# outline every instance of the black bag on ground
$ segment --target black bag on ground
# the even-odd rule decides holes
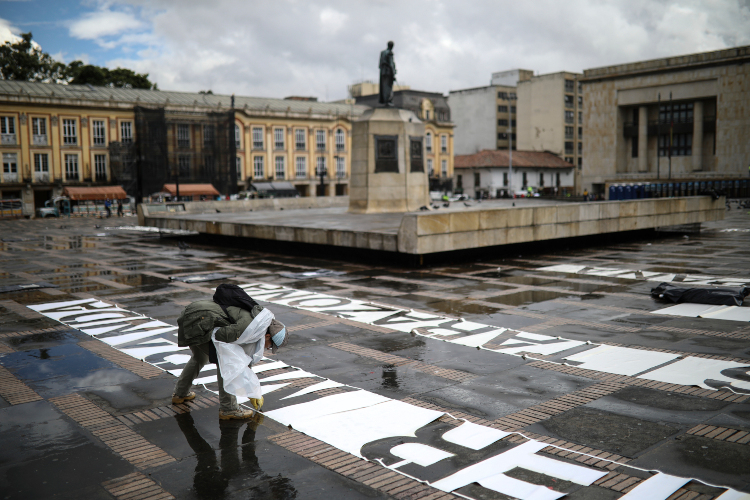
[[[739,289],[727,288],[686,288],[675,286],[669,283],[664,282],[651,290],[651,296],[656,299],[659,299],[675,303],[694,303],[714,305],[741,306],[746,296],[750,294],[750,287],[740,287]]]

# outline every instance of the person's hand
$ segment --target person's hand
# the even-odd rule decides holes
[[[261,397],[257,399],[255,398],[251,398],[250,401],[251,405],[257,410],[259,410],[263,407],[264,399],[261,395]]]

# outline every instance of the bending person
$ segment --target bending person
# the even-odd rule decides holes
[[[274,319],[268,322],[268,317],[273,318],[271,314],[259,305],[240,289],[246,298],[244,304],[236,301],[228,306],[224,300],[221,305],[214,301],[196,301],[187,306],[178,319],[178,345],[182,347],[186,346],[190,348],[192,355],[179,377],[177,381],[172,399],[173,405],[194,399],[197,395],[190,391],[193,381],[199,374],[201,369],[210,362],[216,362],[220,404],[219,418],[223,420],[232,419],[244,419],[252,417],[255,412],[239,408],[235,394],[225,389],[225,380],[216,357],[216,353],[212,338],[221,343],[231,344],[240,340],[245,352],[252,351],[252,364],[263,358],[263,351],[270,348],[274,352],[288,341],[285,326]],[[259,410],[264,402],[259,392],[249,398],[253,407]],[[262,316],[266,322],[259,322]],[[255,375],[249,369],[251,378]]]

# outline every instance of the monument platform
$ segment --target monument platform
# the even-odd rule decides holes
[[[725,212],[725,198],[691,197],[578,203],[560,202],[541,199],[496,200],[465,206],[463,202],[453,203],[451,207],[428,211],[380,214],[357,214],[348,212],[342,196],[342,203],[332,203],[323,198],[327,206],[319,206],[311,199],[274,200],[273,205],[264,200],[248,200],[243,202],[211,202],[210,208],[203,202],[180,203],[166,206],[144,204],[139,207],[139,220],[142,225],[171,229],[193,230],[199,233],[382,251],[413,255],[420,255],[514,244],[651,229],[722,220]],[[254,201],[266,206],[265,210],[252,209]],[[306,200],[307,208],[298,200]],[[295,208],[286,210],[284,204]]]

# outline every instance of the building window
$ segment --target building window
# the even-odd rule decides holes
[[[77,145],[77,124],[75,119],[63,119],[63,145]]]
[[[3,167],[3,174],[4,181],[9,182],[13,182],[18,181],[17,164],[17,153],[5,153],[2,155]]]
[[[574,161],[572,157],[565,157],[564,160],[565,161],[572,164],[574,163]]]
[[[284,132],[284,128],[274,128],[274,150],[285,150]],[[277,159],[283,157],[277,157]]]
[[[498,105],[498,112],[501,113],[507,113],[508,111],[508,106],[502,105]]]
[[[539,187],[544,187],[544,175],[545,174],[541,173],[539,175]]]
[[[126,121],[128,122],[121,122],[121,143],[133,143],[133,126],[132,122]],[[188,147],[189,145],[189,137],[188,139]],[[187,125],[184,126],[187,127]]]
[[[78,172],[78,155],[74,154],[67,154],[64,156],[65,170],[65,174],[66,180],[78,180],[79,175]]]
[[[582,127],[578,127],[578,134],[579,140],[582,136]]]
[[[316,149],[319,151],[325,151],[326,147],[326,134],[325,130],[316,130]]]
[[[503,186],[507,187],[508,185],[509,178],[508,177],[508,172],[503,172]]]
[[[346,158],[344,157],[338,157],[337,155],[336,160],[336,174],[337,178],[342,178],[346,177]]]
[[[208,178],[213,178],[215,174],[215,160],[213,155],[205,155],[203,165],[204,173]]]
[[[475,172],[474,175],[474,187],[478,189],[480,185],[481,181],[480,173],[479,172]]]
[[[431,132],[427,132],[425,138],[425,144],[426,152],[428,153],[432,153],[432,141],[433,137]]]
[[[507,140],[508,138],[508,134],[506,133],[498,133],[497,136],[498,140]]]
[[[441,152],[443,153],[447,153],[448,151],[447,139],[448,139],[447,135],[441,135]]]
[[[327,173],[326,162],[326,158],[319,155],[316,159],[316,175],[320,176],[322,172],[323,174]]]
[[[43,153],[34,153],[34,166],[35,172],[42,173],[48,173],[49,169],[48,155]]]
[[[514,119],[512,120],[511,121],[511,127],[516,127],[516,120]]]
[[[564,95],[564,104],[566,108],[573,108],[574,106],[574,101],[573,96],[568,95]]]
[[[693,123],[693,103],[683,103],[681,104],[671,104],[661,105],[659,109],[659,122],[668,124],[671,123]]]
[[[237,155],[235,163],[236,173],[236,177],[238,181],[242,181],[244,177],[243,172],[242,163],[242,159],[239,155],[238,157]]]
[[[106,145],[106,131],[105,122],[102,120],[92,120],[92,130],[93,146],[102,146]]]
[[[427,159],[428,173],[429,176],[432,177],[434,176],[434,168],[433,159]]]
[[[464,188],[463,187],[463,182],[462,175],[458,174],[460,175],[455,176],[457,177],[456,187],[460,189]]]
[[[448,162],[446,159],[442,159],[444,160],[441,160],[441,175],[443,178],[447,178],[448,174]]]
[[[281,156],[275,156],[275,179],[285,179],[285,157]]]
[[[336,146],[336,150],[337,152],[341,152],[345,151],[345,133],[343,129],[340,128],[336,130],[335,136]]]
[[[577,145],[578,156],[582,154],[582,142],[578,142]]]
[[[565,111],[565,123],[569,123],[570,124],[574,123],[574,112],[572,111]]]
[[[95,175],[95,181],[107,181],[106,166],[106,159],[107,159],[106,155],[94,155]]]
[[[303,157],[296,157],[295,162],[295,176],[299,179],[303,179],[307,177],[307,172],[306,157],[302,156]]]
[[[191,157],[187,155],[180,155],[178,158],[178,176],[188,177],[190,175],[191,163]]]
[[[304,151],[306,148],[306,131],[303,129],[295,129],[295,149],[298,151]]]
[[[564,84],[565,88],[565,92],[568,92],[573,93],[575,89],[575,81],[573,80],[568,80],[566,79]]]
[[[204,125],[203,130],[204,148],[210,148],[214,146],[215,133],[215,129],[213,125]]]
[[[252,133],[253,149],[264,149],[263,128],[259,127],[252,127]]]
[[[522,175],[522,187],[524,187],[524,188],[528,186],[527,172],[523,172]]]
[[[516,106],[511,106],[510,110],[511,114],[515,114],[516,112]]]
[[[578,166],[579,170],[582,168],[582,159],[580,156],[577,161]]]
[[[0,119],[0,128],[1,144],[16,144],[15,127],[15,121],[14,117],[2,116]]]
[[[558,187],[560,187],[561,183],[561,177],[559,172],[555,174],[556,176],[556,184],[554,184]]]
[[[498,92],[497,97],[498,99],[507,100],[508,100],[508,93],[506,92]]]
[[[583,100],[582,96],[578,96],[578,105],[579,109],[581,106],[582,108]]]
[[[633,158],[637,158],[638,156],[639,143],[638,136],[635,136],[631,138],[631,157]]]
[[[579,111],[578,114],[578,124],[582,124],[582,112]]]
[[[565,129],[565,139],[573,139],[574,135],[574,127],[572,126],[566,126]]]
[[[671,156],[691,156],[692,152],[692,133],[685,133],[681,134],[673,134],[671,148],[670,147],[670,135],[659,135],[659,156],[670,156],[670,148],[671,150]]]
[[[235,124],[234,131],[235,148],[238,149],[242,149],[242,138],[241,129],[239,125]]]
[[[253,159],[253,179],[265,179],[264,162],[264,156],[255,156]]]
[[[429,110],[425,110],[425,119],[428,120],[430,119],[430,112]]]
[[[32,118],[32,123],[33,145],[47,145],[46,118]]]
[[[567,141],[564,143],[565,153],[570,155],[574,154],[574,143],[571,141]]]
[[[497,122],[498,126],[502,126],[507,127],[508,125],[508,120],[506,119],[498,119]]]
[[[190,132],[189,125],[185,124],[177,124],[177,141],[178,147],[186,147],[184,148],[190,147]]]

